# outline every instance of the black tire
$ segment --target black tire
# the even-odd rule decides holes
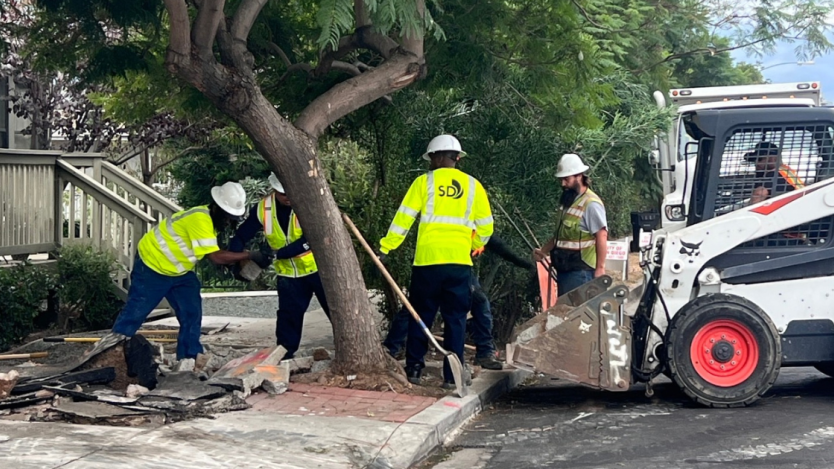
[[[826,375],[830,377],[834,377],[834,362],[824,362],[826,363],[821,363],[814,366],[817,370]]]
[[[698,298],[686,305],[675,315],[667,335],[668,369],[671,377],[685,393],[698,403],[711,407],[740,407],[752,404],[768,391],[777,378],[781,363],[781,345],[778,332],[769,317],[753,303],[741,297],[725,294],[710,294]],[[705,356],[693,358],[691,348],[694,340],[701,341]],[[731,338],[736,331],[738,339],[730,344],[723,333],[726,329]],[[718,371],[716,367],[727,365],[728,371]],[[710,342],[710,337],[718,336],[718,342]],[[722,373],[730,373],[729,377],[717,375]],[[730,370],[730,363],[738,367]],[[743,361],[742,357],[751,357]]]

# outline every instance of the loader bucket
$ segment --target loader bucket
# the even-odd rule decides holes
[[[631,382],[631,318],[624,313],[624,305],[629,295],[629,289],[624,285],[613,285],[610,277],[601,277],[561,297],[555,306],[517,327],[511,341],[507,345],[507,362],[518,368],[546,374],[599,389],[614,391],[627,391]],[[585,300],[577,306],[572,302]]]

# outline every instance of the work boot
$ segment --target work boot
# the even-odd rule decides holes
[[[474,364],[488,370],[502,370],[504,365],[493,356],[491,355],[485,357],[475,358]]]
[[[413,384],[420,384],[421,374],[421,369],[418,367],[406,367],[405,370],[406,376],[408,381]]]

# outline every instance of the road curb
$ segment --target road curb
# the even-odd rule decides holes
[[[469,394],[466,398],[445,397],[409,419],[393,432],[386,445],[388,450],[373,460],[370,467],[384,467],[400,469],[406,469],[422,461],[443,444],[447,437],[452,434],[483,409],[487,405],[523,382],[531,373],[525,370],[516,369],[499,371],[486,371],[474,380],[469,389]]]

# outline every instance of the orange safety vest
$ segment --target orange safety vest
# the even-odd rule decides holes
[[[779,172],[780,176],[784,178],[794,189],[801,189],[805,187],[804,183],[795,171],[790,167],[786,165],[782,164],[779,168]]]

